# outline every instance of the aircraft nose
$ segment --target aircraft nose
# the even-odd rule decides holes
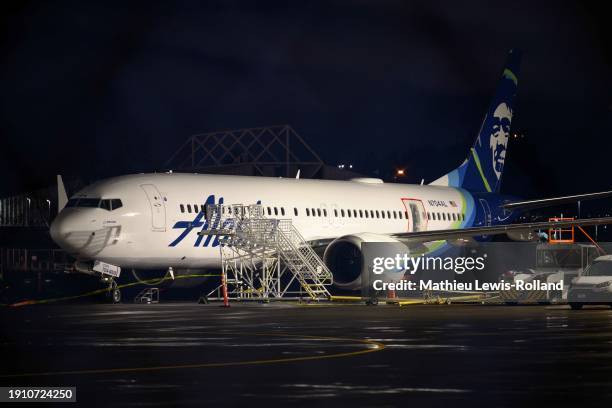
[[[74,230],[75,224],[74,220],[71,220],[70,215],[66,214],[66,211],[61,211],[52,223],[49,230],[51,237],[56,244],[62,248],[68,250],[68,235]]]
[[[77,210],[67,209],[60,212],[51,225],[49,230],[51,237],[55,243],[63,249],[70,253],[78,253],[91,238],[92,234],[94,234],[98,226],[96,220]]]

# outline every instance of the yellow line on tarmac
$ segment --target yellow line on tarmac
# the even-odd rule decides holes
[[[260,336],[305,338],[319,340],[327,340],[353,342],[370,346],[370,348],[363,350],[323,355],[283,358],[213,363],[205,363],[174,365],[142,367],[113,368],[107,369],[79,370],[50,372],[28,373],[0,375],[0,378],[16,378],[46,376],[69,375],[106,374],[136,372],[145,372],[167,370],[209,368],[270,364],[320,360],[356,356],[381,351],[385,349],[385,345],[379,342],[367,339],[358,339],[333,337],[301,335],[281,334],[254,334]]]
[[[336,295],[330,297],[331,302],[332,301],[362,301],[363,299],[362,297],[354,296],[334,296]]]
[[[110,288],[104,288],[96,290],[77,295],[46,299],[32,300],[28,300],[12,304],[8,306],[16,307],[27,305],[51,303],[60,301],[71,300],[95,295],[110,291]],[[155,282],[159,283],[163,282],[164,278],[161,282],[158,278],[146,280],[119,285],[116,287],[119,289],[135,286],[142,284],[147,284]],[[182,279],[200,277],[208,277],[221,276],[217,274],[191,274],[189,275],[179,275],[175,277],[175,280]],[[169,278],[165,280],[171,280]]]
[[[400,307],[406,305],[412,305],[421,304],[425,304],[425,300],[423,299],[416,299],[414,300],[408,300],[398,301],[397,303]]]

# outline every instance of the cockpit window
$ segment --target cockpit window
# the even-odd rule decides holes
[[[76,207],[78,203],[79,200],[77,199],[71,199],[67,201],[66,207]]]
[[[77,207],[89,207],[94,208],[99,207],[100,201],[102,201],[98,198],[80,198],[78,202]]]
[[[100,203],[100,208],[104,209],[108,211],[112,210],[111,209],[111,200],[106,199],[102,199]]]
[[[111,201],[112,207],[111,205],[111,210],[115,210],[122,207],[122,201],[119,199],[112,199]]]
[[[66,207],[96,208],[101,208],[110,211],[117,209],[122,207],[122,201],[119,199],[110,199],[88,198],[73,198],[75,199],[70,199],[66,205]]]

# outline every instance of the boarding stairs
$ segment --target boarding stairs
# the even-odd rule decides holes
[[[329,299],[330,295],[328,288],[333,282],[333,277],[331,272],[289,219],[265,218],[262,205],[208,205],[207,210],[207,221],[212,227],[200,234],[205,235],[214,234],[218,236],[225,271],[229,269],[236,270],[237,262],[241,263],[240,273],[226,276],[227,283],[237,285],[246,281],[251,291],[258,290],[261,296],[283,297],[288,291],[288,285],[295,280],[309,299],[317,301]],[[274,272],[250,274],[245,272],[244,265],[265,267],[274,262],[274,258],[278,260],[278,268]],[[281,262],[292,275],[289,284],[283,285],[280,279],[283,273],[280,266]],[[228,256],[227,249],[231,249],[233,254]],[[256,279],[255,275],[262,277]]]
[[[146,288],[140,292],[134,299],[134,303],[147,303],[145,304],[159,303],[159,288]]]

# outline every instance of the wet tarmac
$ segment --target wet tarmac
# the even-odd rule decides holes
[[[79,406],[259,406],[275,404],[297,406],[441,406],[519,406],[539,404],[565,406],[601,406],[612,401],[612,311],[608,308],[573,311],[564,307],[526,306],[439,305],[401,307],[381,305],[374,307],[355,305],[326,306],[268,305],[236,305],[226,310],[216,305],[166,304],[152,305],[51,305],[1,309],[2,327],[1,349],[3,358],[0,381],[2,386],[76,386]]]

